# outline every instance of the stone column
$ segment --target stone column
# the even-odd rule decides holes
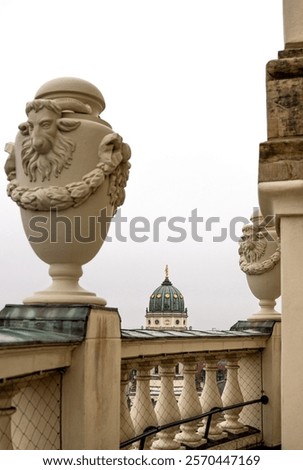
[[[281,217],[281,234],[283,254],[282,263],[282,298],[283,316],[282,339],[282,362],[281,366],[282,382],[282,445],[285,450],[293,449],[298,450],[303,449],[303,416],[300,410],[300,404],[302,400],[303,380],[302,374],[298,371],[303,353],[303,341],[302,337],[303,325],[303,317],[302,313],[303,303],[303,291],[302,287],[303,275],[303,215],[298,216]]]
[[[282,450],[299,450],[303,448],[303,433],[299,430],[303,430],[303,415],[299,411],[298,407],[301,401],[303,386],[303,377],[300,373],[300,362],[303,355],[303,343],[302,339],[303,323],[302,309],[303,305],[303,291],[302,287],[303,273],[303,180],[287,181],[263,183],[260,189],[262,196],[266,193],[267,197],[266,204],[271,204],[273,213],[279,214],[280,221],[279,225],[281,245],[281,282],[282,304],[281,357],[281,418]],[[275,413],[280,413],[278,408]]]
[[[62,443],[63,449],[111,450],[119,449],[120,439],[120,391],[121,347],[120,320],[119,314],[115,309],[97,308],[92,307],[89,316],[86,337],[82,344],[76,348],[73,354],[71,366],[63,376],[62,391]]]
[[[260,145],[259,174],[259,202],[263,216],[272,215],[277,216],[277,227],[280,232],[281,254],[282,333],[281,384],[281,408],[282,448],[286,450],[303,449],[303,415],[299,411],[303,386],[303,378],[298,369],[303,352],[302,332],[303,328],[303,291],[302,287],[303,273],[303,79],[303,3],[299,0],[284,0],[284,20],[285,50],[280,52],[278,60],[272,60],[267,65],[267,96],[268,140]]]
[[[284,28],[284,40],[286,48],[299,47],[303,47],[303,15],[302,0],[283,0],[283,6]]]

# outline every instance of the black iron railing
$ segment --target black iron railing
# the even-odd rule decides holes
[[[204,439],[208,439],[208,436],[212,417],[214,414],[223,412],[241,407],[243,407],[254,404],[259,403],[265,405],[270,401],[266,395],[263,395],[258,399],[247,401],[224,407],[217,407],[213,408],[209,411],[195,416],[180,420],[169,423],[159,426],[150,426],[145,429],[143,433],[120,443],[120,449],[127,447],[136,442],[140,440],[139,450],[143,450],[144,448],[146,438],[147,438],[164,430],[197,420],[201,420],[203,418],[208,418],[206,423],[204,435]]]

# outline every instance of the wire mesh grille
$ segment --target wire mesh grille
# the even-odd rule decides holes
[[[239,381],[243,396],[245,402],[262,396],[262,379],[261,352],[245,356],[239,361]],[[248,425],[260,430],[262,426],[261,419],[261,404],[255,404],[244,407],[240,415],[241,421]]]
[[[0,415],[0,420],[2,424],[0,427],[0,438],[1,448],[21,450],[59,450],[61,447],[61,374],[57,372],[44,376],[40,378],[36,376],[29,377],[12,382],[7,388],[7,386],[0,388],[0,394],[3,402],[16,409],[7,417]]]
[[[122,442],[135,436],[135,431],[134,426],[132,420],[130,416],[131,402],[131,395],[133,386],[133,382],[132,378],[135,371],[131,371],[127,368],[123,369],[122,366],[121,381],[121,385],[120,408],[120,441]]]
[[[137,433],[143,432],[146,427],[156,425],[157,423],[156,415],[154,410],[154,406],[155,402],[152,399],[150,393],[150,378],[151,380],[150,372],[151,368],[145,367],[137,370],[134,377],[136,380],[136,392],[132,400],[131,415],[134,423],[135,429]]]
[[[208,411],[214,407],[228,406],[260,398],[262,390],[261,352],[254,352],[239,359],[236,355],[216,360],[213,357],[198,361],[198,367],[193,365],[182,367],[182,375],[177,374],[173,367],[169,365],[167,358],[163,365],[159,364],[156,370],[152,368],[148,370],[145,365],[138,365],[136,372],[131,375],[131,385],[128,390],[131,396],[130,403],[130,418],[134,425],[135,434],[142,433],[148,426],[161,425],[183,418],[196,415]],[[230,432],[236,435],[248,433],[250,429],[261,430],[261,404],[258,403],[231,411],[227,414],[221,413],[213,417],[211,427],[209,431],[209,439],[215,441],[229,438]],[[206,420],[171,429],[167,432],[161,432],[153,439],[158,439],[159,444],[154,441],[153,448],[160,448],[160,440],[162,448],[172,448],[174,439],[186,443],[180,433],[184,427],[186,437],[190,432],[192,441],[198,437],[195,433],[198,427],[201,439],[204,435]]]

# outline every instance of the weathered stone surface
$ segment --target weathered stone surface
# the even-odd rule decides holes
[[[299,179],[303,179],[303,138],[288,138],[288,139],[268,141],[260,144],[259,163],[259,182],[278,181],[292,180]]]
[[[298,48],[298,50],[291,49],[279,53],[279,59],[270,61],[267,65],[267,74],[266,78],[267,88],[267,111],[268,141],[260,144],[259,165],[259,182],[264,182],[294,180],[303,179],[303,55],[302,57],[303,49]]]
[[[278,52],[278,58],[280,59],[287,58],[298,57],[303,56],[303,42],[302,44],[298,43],[294,48],[288,48]]]
[[[266,69],[267,77],[267,81],[291,78],[294,78],[299,76],[303,76],[303,57],[291,57],[287,58],[272,60],[267,63]]]
[[[291,136],[303,135],[303,58],[293,58],[291,59],[283,59],[272,61],[267,64],[267,109],[268,131],[268,139]]]

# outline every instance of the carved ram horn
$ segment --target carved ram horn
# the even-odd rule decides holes
[[[71,98],[58,98],[54,100],[57,105],[61,108],[62,112],[65,111],[65,112],[69,111],[79,113],[87,114],[91,114],[92,110],[90,106],[78,100]]]

